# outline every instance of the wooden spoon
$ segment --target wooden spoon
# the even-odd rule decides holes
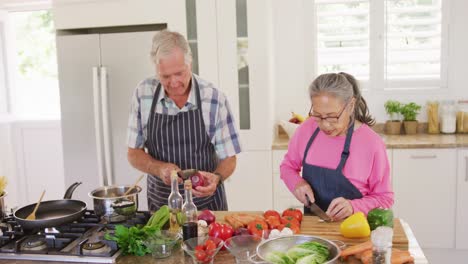
[[[137,180],[134,185],[125,192],[123,196],[126,196],[127,195],[134,189],[144,176],[144,174],[142,174]]]
[[[39,200],[31,214],[27,216],[26,220],[35,220],[36,218],[36,212],[42,200],[45,193],[45,190],[44,190],[41,195]]]

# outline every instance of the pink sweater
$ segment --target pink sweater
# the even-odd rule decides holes
[[[381,137],[366,125],[362,124],[359,128],[354,131],[350,146],[350,155],[343,169],[343,173],[350,181],[362,194],[364,198],[351,200],[354,212],[363,212],[365,215],[370,210],[377,207],[386,208],[391,208],[394,202],[393,198],[394,194],[391,187],[390,168],[385,145]],[[317,123],[313,119],[309,119],[298,127],[295,133],[289,142],[288,151],[283,160],[280,167],[281,178],[285,183],[290,191],[293,192],[297,183],[301,180],[300,174],[302,167],[302,160],[307,143],[313,133],[317,127]],[[320,131],[311,146],[307,155],[306,162],[313,165],[334,169],[338,166],[345,141],[345,136],[330,137]]]

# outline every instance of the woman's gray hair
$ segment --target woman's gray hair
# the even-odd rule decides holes
[[[151,59],[155,65],[159,65],[159,60],[163,57],[170,54],[174,48],[179,48],[183,52],[184,56],[185,64],[190,65],[192,61],[192,53],[189,45],[187,41],[184,36],[177,32],[167,30],[163,30],[155,34],[152,41],[152,48],[150,53]]]
[[[322,93],[326,93],[341,99],[344,103],[348,103],[353,97],[356,98],[353,117],[357,120],[370,126],[375,125],[375,119],[371,116],[366,102],[361,93],[357,80],[352,75],[342,72],[338,73],[329,73],[320,75],[313,81],[309,87],[309,94],[311,98]]]

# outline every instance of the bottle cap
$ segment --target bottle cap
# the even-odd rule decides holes
[[[382,248],[392,247],[393,230],[391,227],[383,226],[381,226],[371,232],[371,239],[372,243],[375,247]]]
[[[184,185],[184,189],[192,189],[192,184],[191,180],[185,180]]]

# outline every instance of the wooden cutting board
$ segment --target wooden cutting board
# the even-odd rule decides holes
[[[348,246],[356,245],[357,244],[362,243],[370,239],[370,237],[366,238],[346,238],[341,235],[340,230],[340,226],[341,222],[336,222],[328,223],[321,221],[318,217],[314,216],[304,216],[303,220],[301,224],[300,234],[312,235],[322,237],[331,240],[338,240],[344,242]],[[401,224],[400,220],[396,218],[394,221],[394,225],[393,248],[404,250],[408,250],[408,240]],[[224,222],[224,217],[226,214],[237,213],[245,213],[257,215],[262,215],[264,212],[256,211],[247,211],[237,212],[219,211],[215,213],[217,222]]]

